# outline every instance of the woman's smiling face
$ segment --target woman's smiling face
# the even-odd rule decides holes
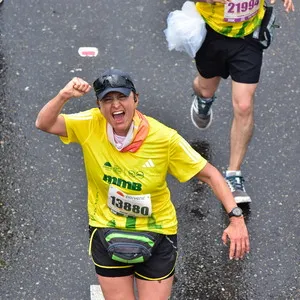
[[[138,95],[131,92],[128,97],[120,92],[111,92],[107,94],[102,98],[103,99],[96,101],[103,115],[113,128],[116,134],[122,136],[126,136],[131,125],[135,112],[138,102]]]

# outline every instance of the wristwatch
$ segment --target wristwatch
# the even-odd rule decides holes
[[[231,210],[232,211],[228,213],[229,218],[235,216],[233,217],[238,217],[243,216],[243,212],[241,208],[237,207],[235,207]]]

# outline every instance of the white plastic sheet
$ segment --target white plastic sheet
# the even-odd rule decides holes
[[[168,44],[168,48],[170,51],[174,49],[178,51],[182,51],[188,53],[193,59],[200,48],[204,40],[206,35],[206,31],[205,22],[200,14],[197,10],[194,2],[190,1],[186,1],[183,5],[181,10],[176,10],[172,12],[168,15],[167,22],[167,27],[164,31]]]

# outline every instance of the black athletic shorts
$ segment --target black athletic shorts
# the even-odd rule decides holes
[[[177,235],[168,235],[164,237],[153,251],[152,256],[146,262],[134,264],[131,265],[113,260],[110,258],[105,247],[101,241],[97,232],[97,228],[89,227],[90,237],[90,249],[93,262],[94,262],[96,273],[102,276],[109,277],[119,277],[133,275],[137,278],[147,280],[162,280],[170,277],[174,274],[177,255]]]
[[[206,37],[201,47],[196,54],[195,60],[197,68],[201,76],[205,78],[210,78],[219,76],[225,79],[230,75],[233,80],[240,83],[258,83],[261,69],[263,52],[262,47],[249,36],[245,36],[244,38],[233,38],[222,35],[216,32],[207,25],[206,24],[207,32]]]

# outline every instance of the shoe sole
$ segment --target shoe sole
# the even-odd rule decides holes
[[[192,122],[194,126],[198,129],[203,131],[208,129],[210,126],[212,122],[213,118],[213,112],[211,109],[211,115],[210,120],[206,127],[204,128],[199,127],[193,119],[193,103],[191,106],[190,113]]]
[[[236,203],[237,204],[246,203],[250,203],[252,202],[250,197],[235,197],[234,199]]]

